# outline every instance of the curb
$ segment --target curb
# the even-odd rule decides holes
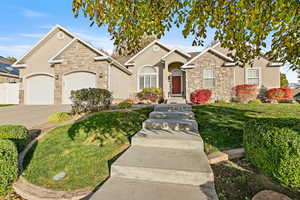
[[[227,161],[231,159],[240,158],[244,157],[245,152],[244,148],[238,148],[236,149],[232,149],[224,151],[216,152],[212,153],[208,155],[209,164],[216,164],[220,162]]]
[[[30,183],[21,176],[20,176],[18,180],[13,184],[13,188],[17,194],[21,196],[23,198],[30,200],[79,200],[84,198],[91,194],[94,191],[86,189],[82,189],[71,191],[57,191],[48,189],[38,186],[34,185]],[[68,121],[63,123],[50,125],[46,123],[46,124],[41,125],[40,127],[46,126],[46,128],[41,128],[41,134],[37,137],[33,139],[19,155],[18,160],[20,173],[24,172],[23,163],[24,159],[27,153],[37,141],[46,136],[48,132],[60,126],[66,125],[73,121]]]

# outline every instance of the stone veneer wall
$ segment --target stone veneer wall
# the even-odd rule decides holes
[[[212,101],[221,100],[230,100],[232,99],[234,83],[234,67],[224,67],[222,66],[224,62],[222,59],[212,54],[207,52],[194,61],[193,64],[197,67],[185,70],[187,79],[187,101],[190,102],[190,94],[194,91],[198,89],[207,89],[203,87],[203,70],[206,68],[214,68],[215,78],[215,87],[210,89],[212,92]]]
[[[54,103],[57,104],[62,104],[63,82],[63,76],[69,74],[73,72],[91,72],[96,73],[96,88],[108,89],[108,73],[109,63],[106,61],[95,61],[94,58],[99,55],[83,44],[77,41],[77,42],[73,44],[66,50],[62,54],[58,59],[62,59],[63,63],[59,64],[55,64],[54,67],[55,75],[58,75],[58,80],[55,80]],[[101,74],[101,79],[100,77]]]

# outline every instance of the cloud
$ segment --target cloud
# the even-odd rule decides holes
[[[39,33],[35,34],[34,34],[20,33],[22,34],[18,34],[23,37],[34,38],[41,38],[44,34]]]
[[[6,37],[0,37],[0,41],[10,41],[11,39],[12,38]]]
[[[22,14],[24,16],[29,18],[42,17],[48,16],[48,14],[41,12],[36,11],[29,9],[22,9],[21,15]]]
[[[31,46],[32,45],[0,45],[0,55],[7,57],[8,56],[12,56],[19,57],[25,53]]]
[[[51,29],[56,25],[41,25],[43,26],[39,26],[39,28],[46,29]]]

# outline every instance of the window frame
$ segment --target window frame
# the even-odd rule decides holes
[[[138,74],[137,80],[138,82],[138,92],[143,90],[145,88],[146,88],[145,85],[145,78],[147,75],[150,76],[150,87],[152,83],[151,79],[152,80],[151,76],[155,75],[156,76],[156,80],[155,87],[158,88],[158,78],[159,78],[158,74],[158,70],[155,66],[149,65],[144,65],[139,69]],[[146,67],[150,67],[154,69],[156,71],[152,73],[143,73],[142,70]],[[144,88],[143,89],[140,86],[141,86],[140,84],[140,80],[141,76],[144,76]]]
[[[262,77],[261,74],[261,68],[259,67],[253,67],[249,68],[245,68],[245,77],[246,81],[245,79],[246,84],[251,84],[249,81],[249,79],[254,79],[258,79],[258,83],[257,87],[261,87],[262,80],[261,77]],[[255,77],[249,77],[249,70],[258,70],[258,76],[257,78]]]
[[[216,86],[216,81],[215,70],[216,72],[215,68],[211,67],[207,67],[203,69],[203,88],[206,89],[214,89]],[[211,77],[206,78],[205,75],[205,70],[212,70],[213,74],[213,76]],[[205,81],[207,80],[213,80],[213,86],[211,87],[206,87]]]

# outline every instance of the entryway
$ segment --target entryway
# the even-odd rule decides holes
[[[178,69],[176,69],[172,71],[172,82],[171,87],[172,85],[172,91],[171,89],[172,93],[171,92],[172,96],[182,96],[182,84],[183,86],[182,81],[183,81],[182,78],[182,71]]]

